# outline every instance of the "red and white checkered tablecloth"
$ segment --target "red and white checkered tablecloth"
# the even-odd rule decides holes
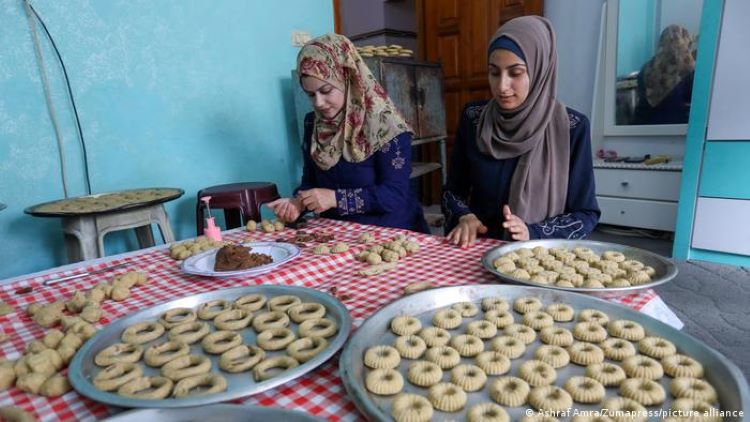
[[[482,268],[480,258],[487,250],[500,244],[497,240],[482,239],[473,247],[462,249],[445,243],[442,238],[394,229],[387,229],[324,219],[313,219],[304,230],[308,232],[332,232],[336,241],[350,242],[350,251],[341,254],[322,256],[312,254],[312,244],[303,249],[301,256],[270,273],[252,277],[207,278],[182,274],[178,262],[170,258],[166,247],[154,248],[81,264],[63,271],[55,269],[40,274],[17,278],[0,286],[0,299],[16,308],[16,312],[0,317],[0,327],[11,339],[0,346],[0,358],[17,359],[23,352],[27,344],[43,336],[45,330],[33,322],[23,311],[29,304],[68,300],[76,290],[87,289],[118,274],[134,270],[148,271],[151,281],[149,285],[133,288],[128,299],[121,302],[107,301],[103,303],[104,316],[98,326],[103,326],[116,319],[149,306],[194,294],[226,288],[260,284],[297,285],[335,293],[349,310],[356,326],[386,304],[401,296],[406,285],[426,280],[438,286],[487,283],[497,283],[499,279]],[[355,420],[363,419],[347,396],[338,372],[338,354],[312,372],[274,389],[235,401],[241,403],[301,410],[328,420]],[[13,387],[0,393],[0,406],[15,405],[33,413],[39,420],[96,420],[119,411],[88,399],[73,391],[54,399],[28,394]],[[378,241],[388,240],[400,233],[415,237],[422,247],[419,252],[402,260],[396,269],[374,277],[359,276],[355,272],[364,265],[353,260],[353,255],[367,246],[356,243],[357,236],[366,231],[375,234]],[[251,233],[241,230],[225,232],[224,239],[234,241],[266,241],[294,235],[294,230],[287,229],[280,233]],[[105,268],[122,263],[128,264],[109,272],[91,275],[50,287],[42,287],[43,281],[65,275]],[[641,293],[622,296],[611,300],[638,310],[658,297],[652,289]],[[26,294],[15,294],[17,290],[28,285],[33,291]]]

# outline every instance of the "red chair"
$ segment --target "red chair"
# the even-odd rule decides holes
[[[251,219],[257,221],[261,221],[260,209],[261,205],[280,198],[276,184],[268,182],[249,182],[245,183],[236,183],[213,186],[200,190],[197,195],[196,210],[196,219],[197,235],[203,235],[205,220],[205,207],[200,198],[206,196],[211,196],[210,204],[211,210],[223,209],[225,218],[226,230],[238,227]]]

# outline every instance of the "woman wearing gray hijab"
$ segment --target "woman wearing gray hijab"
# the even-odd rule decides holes
[[[454,144],[447,182],[443,194],[443,211],[446,217],[447,240],[463,247],[473,244],[478,236],[518,240],[545,238],[581,239],[591,233],[598,221],[600,213],[595,196],[589,123],[586,116],[563,105],[556,97],[556,60],[555,35],[549,20],[538,16],[526,16],[507,21],[493,36],[488,49],[488,78],[492,97],[489,101],[470,102],[464,108]]]

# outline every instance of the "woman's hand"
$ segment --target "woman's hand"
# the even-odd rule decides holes
[[[502,223],[503,228],[507,230],[513,240],[521,241],[530,240],[528,227],[522,219],[512,213],[510,208],[508,205],[504,205],[502,210],[505,221]]]
[[[319,214],[337,206],[336,201],[336,195],[335,190],[319,188],[315,188],[304,191],[299,191],[298,196],[302,204],[306,209]]]
[[[464,247],[471,245],[473,245],[477,237],[477,233],[482,234],[487,233],[487,227],[477,218],[475,214],[471,213],[459,217],[459,223],[447,236],[447,240],[451,243]]]
[[[266,204],[274,213],[279,220],[285,223],[289,223],[297,220],[305,208],[299,199],[295,198],[281,198]]]

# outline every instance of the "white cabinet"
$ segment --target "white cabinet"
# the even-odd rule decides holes
[[[750,200],[745,200],[699,197],[697,202],[691,246],[694,248],[743,255],[750,255],[750,227],[747,223],[750,212]]]

